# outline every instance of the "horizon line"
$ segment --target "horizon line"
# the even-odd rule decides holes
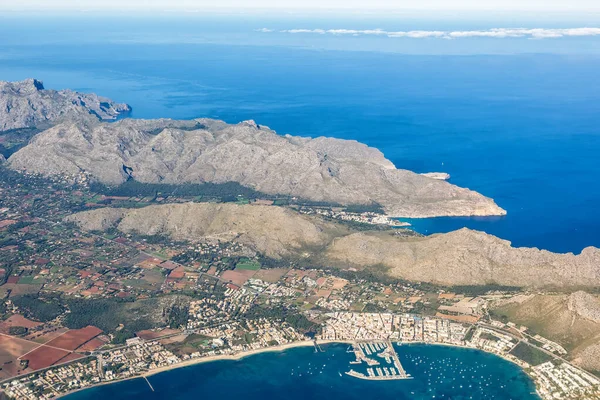
[[[0,5],[0,12],[29,12],[33,11],[48,12],[101,12],[120,11],[163,12],[199,13],[208,12],[230,12],[238,13],[255,12],[303,12],[307,13],[320,12],[372,12],[376,13],[387,12],[401,13],[406,12],[427,12],[431,13],[466,12],[470,13],[487,12],[512,12],[559,13],[563,12],[576,13],[600,12],[600,6],[588,8],[565,7],[549,6],[542,9],[534,7],[489,7],[481,6],[473,7],[459,6],[451,8],[429,7],[348,7],[341,6],[337,7],[288,7],[251,7],[217,6],[188,7],[175,5],[171,7],[155,6],[93,6],[89,7],[49,6],[4,6]]]

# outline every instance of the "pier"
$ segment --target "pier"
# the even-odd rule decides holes
[[[313,342],[315,348],[315,352],[324,352],[324,350],[322,350],[322,349],[318,344],[316,339],[314,339]]]
[[[152,391],[154,392],[154,388],[153,387],[149,381],[146,376],[143,376],[143,377],[149,386]]]

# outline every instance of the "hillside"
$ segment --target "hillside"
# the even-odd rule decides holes
[[[123,232],[136,232],[148,235],[165,234],[179,240],[199,240],[205,238],[216,238],[226,241],[235,241],[246,245],[265,255],[275,258],[298,255],[306,248],[323,246],[330,242],[335,235],[346,233],[343,227],[308,217],[280,207],[258,206],[243,206],[232,204],[197,203],[151,206],[139,209],[117,209],[113,208],[99,209],[70,216],[66,220],[75,222],[84,229],[100,231],[115,227]]]
[[[385,265],[392,276],[443,284],[470,285],[482,285],[493,283],[510,286],[563,287],[591,286],[600,282],[600,250],[593,248],[584,249],[580,256],[571,253],[559,254],[533,248],[513,248],[509,242],[485,233],[466,229],[461,229],[445,234],[439,234],[407,241],[401,241],[388,235],[356,233],[336,240],[328,250],[327,257],[349,265],[364,266]]]
[[[505,211],[488,198],[476,192],[405,170],[399,170],[378,150],[357,142],[322,137],[314,139],[278,134],[251,121],[230,125],[220,121],[205,119],[186,121],[126,119],[111,124],[85,121],[71,121],[53,127],[35,136],[28,145],[9,158],[9,165],[14,169],[50,175],[67,175],[73,177],[83,174],[108,185],[119,185],[132,177],[143,183],[216,183],[235,182],[267,194],[287,195],[314,201],[344,204],[380,204],[389,215],[402,217],[463,216],[505,215]]]
[[[600,372],[600,320],[596,318],[600,313],[600,300],[598,296],[583,292],[577,292],[570,295],[545,295],[517,296],[513,299],[501,301],[492,306],[495,314],[507,316],[511,321],[529,327],[532,331],[559,343],[571,353],[571,358],[575,363],[588,370]]]
[[[165,234],[177,239],[196,241],[204,237],[218,237],[243,243],[270,257],[306,257],[316,264],[335,266],[339,268],[382,269],[391,277],[447,285],[478,285],[495,284],[525,287],[559,287],[565,289],[600,285],[600,250],[593,248],[585,249],[580,255],[552,253],[535,249],[511,247],[510,243],[487,234],[466,229],[422,238],[401,237],[390,232],[355,232],[345,226],[296,213],[290,209],[268,206],[198,203],[153,206],[139,209],[99,209],[73,215],[67,218],[86,230],[102,230],[114,227],[124,232],[138,232],[144,234]]]

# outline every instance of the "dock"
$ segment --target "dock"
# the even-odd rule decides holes
[[[356,357],[356,361],[350,361],[350,364],[357,365],[361,365],[363,362],[367,364],[366,373],[360,372],[353,369],[345,373],[353,377],[370,380],[388,380],[411,379],[413,378],[405,371],[393,346],[388,339],[383,341],[374,341],[353,343],[354,353]],[[384,359],[385,363],[380,362],[372,357],[378,357]]]
[[[389,341],[387,342],[388,346],[388,350],[389,348],[391,350],[390,355],[393,360],[394,367],[395,367],[397,371],[399,376],[406,378],[410,376],[411,375],[407,374],[402,365],[397,354],[397,353],[393,347],[392,343]]]

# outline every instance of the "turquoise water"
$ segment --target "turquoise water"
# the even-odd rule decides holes
[[[520,246],[533,246],[559,252],[578,252],[587,246],[600,246],[600,162],[600,37],[576,37],[540,40],[526,38],[402,39],[307,34],[259,33],[254,29],[328,28],[405,30],[416,29],[485,29],[510,26],[561,28],[598,25],[593,15],[578,20],[569,17],[528,21],[521,18],[482,20],[349,17],[342,19],[256,16],[236,17],[93,18],[81,16],[70,18],[0,17],[0,79],[12,80],[35,77],[44,81],[47,87],[92,91],[132,105],[134,118],[179,118],[212,117],[232,122],[253,119],[282,133],[309,136],[323,135],[360,141],[380,149],[397,167],[422,172],[440,171],[451,173],[453,183],[473,189],[495,199],[509,214],[503,218],[443,218],[412,221],[416,229],[424,233],[445,232],[466,226],[491,233]]]
[[[482,399],[513,400],[538,399],[533,384],[520,368],[496,356],[475,350],[432,345],[405,345],[397,347],[399,357],[405,369],[415,379],[390,381],[368,381],[347,376],[343,373],[350,369],[349,361],[354,360],[354,355],[346,352],[348,345],[334,344],[323,346],[325,353],[315,353],[312,347],[297,348],[275,353],[264,353],[235,361],[217,361],[173,370],[148,377],[155,391],[151,391],[144,379],[137,379],[89,389],[67,396],[66,400],[81,400],[107,398],[114,400],[138,398],[151,399],[184,399],[220,396],[228,398],[261,399],[358,399],[362,400],[371,399]]]

